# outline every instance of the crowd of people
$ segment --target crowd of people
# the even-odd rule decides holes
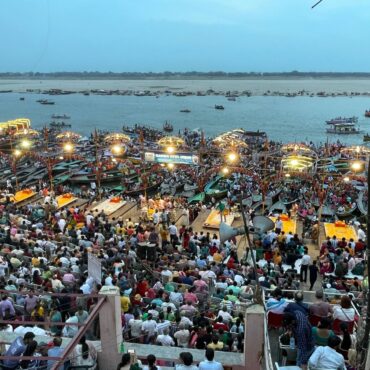
[[[44,215],[37,220],[33,219],[34,206],[30,204],[20,208],[9,202],[1,206],[0,225],[2,244],[0,263],[0,288],[1,292],[0,313],[4,322],[0,331],[18,334],[14,342],[3,346],[2,353],[7,356],[34,355],[55,356],[54,352],[62,351],[58,341],[62,337],[74,338],[78,330],[78,324],[84,324],[98,299],[90,295],[99,292],[102,286],[118,286],[121,295],[122,325],[124,339],[132,342],[208,350],[242,352],[244,339],[244,307],[252,300],[254,289],[252,282],[256,271],[245,261],[241,261],[238,255],[235,238],[222,244],[216,234],[195,231],[189,226],[177,227],[173,220],[156,217],[135,223],[130,219],[110,218],[102,211],[75,206],[58,209],[45,201],[42,206]],[[99,326],[96,319],[85,334],[85,338],[79,345],[79,355],[75,353],[69,356],[71,365],[83,363],[96,364],[96,351],[91,341],[99,339]],[[94,253],[104,268],[101,285],[88,275],[88,253]],[[35,361],[24,362],[19,358],[3,362],[10,368],[35,368]],[[148,244],[154,247],[154,255],[141,254]],[[35,336],[50,337],[49,343],[36,343]]]
[[[275,230],[269,233],[258,243],[264,252],[263,259],[259,261],[261,285],[270,289],[266,303],[271,327],[282,327],[286,330],[279,338],[280,346],[283,350],[285,356],[289,357],[288,352],[295,351],[292,359],[302,368],[319,368],[354,369],[356,360],[356,336],[354,332],[361,314],[361,298],[364,290],[368,289],[368,278],[365,266],[365,243],[361,238],[356,242],[352,239],[348,241],[344,238],[338,241],[335,236],[329,237],[322,243],[318,258],[314,259],[309,255],[308,249],[298,237],[289,232],[287,236],[283,231],[283,221],[278,216]],[[315,301],[304,302],[303,290],[312,290],[316,285]],[[297,291],[294,295],[292,290]]]
[[[138,201],[138,220],[108,217],[105,213],[86,206],[73,205],[59,209],[53,200],[55,195],[41,192],[45,200],[39,205],[29,204],[18,208],[8,200],[0,206],[0,287],[1,293],[0,314],[3,321],[0,325],[0,334],[15,336],[13,342],[1,344],[1,354],[11,358],[1,361],[6,369],[50,369],[56,360],[37,360],[40,356],[58,357],[63,354],[62,337],[74,338],[80,325],[86,323],[98,300],[96,294],[104,287],[116,286],[120,293],[122,331],[125,342],[184,348],[176,368],[195,370],[191,349],[204,350],[206,359],[198,365],[201,370],[222,370],[222,365],[214,361],[215,351],[240,353],[244,352],[245,320],[245,308],[252,303],[258,285],[266,290],[268,311],[284,315],[283,321],[287,331],[280,341],[290,344],[293,337],[298,350],[297,365],[330,366],[319,362],[321,358],[331,359],[340,366],[350,358],[349,353],[356,342],[350,333],[352,325],[357,319],[353,305],[368,283],[364,263],[365,242],[361,237],[358,241],[329,238],[322,244],[319,258],[313,261],[302,238],[296,234],[283,232],[284,221],[278,216],[274,229],[255,236],[253,241],[257,263],[255,268],[250,250],[241,256],[235,237],[222,243],[217,234],[192,229],[191,222],[206,206],[200,205],[189,207],[179,200],[176,207],[171,197]],[[97,347],[93,342],[100,339],[99,319],[95,319],[71,354],[64,360],[71,366],[88,366],[92,369],[97,368]],[[274,194],[276,185],[253,182],[253,175],[238,175],[232,185],[225,180],[229,206],[240,192]],[[150,354],[143,365],[131,354],[124,354],[117,369],[141,368],[153,370],[160,369],[160,362]],[[103,267],[102,277],[97,282],[88,272],[89,253],[94,254]],[[317,303],[307,306],[301,293],[283,292],[317,288],[321,285],[316,294]],[[348,324],[340,325],[341,340],[331,328],[335,319]],[[176,223],[176,212],[181,206],[184,224],[180,226]],[[311,327],[310,315],[320,317],[320,321]],[[25,355],[34,356],[34,360],[21,359]],[[330,293],[332,303],[323,300]],[[349,273],[356,275],[351,279],[345,278]],[[308,199],[315,202],[310,192]],[[45,342],[35,338],[48,338]],[[299,193],[298,184],[294,192]]]

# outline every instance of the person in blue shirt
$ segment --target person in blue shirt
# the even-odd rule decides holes
[[[305,315],[307,316],[309,312],[309,308],[308,307],[303,301],[303,293],[301,292],[296,292],[295,295],[295,302],[289,303],[286,308],[285,307],[284,313],[290,313],[294,314],[296,311],[300,311],[301,312]]]
[[[6,350],[5,356],[10,356],[21,357],[21,356],[25,351],[27,347],[33,340],[35,336],[35,334],[31,332],[26,332],[28,333],[25,333],[24,337],[17,337],[12,343],[7,351]],[[14,369],[18,367],[20,360],[14,359],[6,359],[3,361],[3,365],[10,369]]]
[[[205,355],[206,359],[206,360],[200,362],[199,365],[199,370],[223,370],[223,367],[221,363],[214,361],[214,357],[215,353],[213,349],[207,347]]]
[[[61,347],[62,341],[63,340],[59,337],[55,337],[53,340],[53,344],[54,346],[48,350],[48,357],[61,357],[63,352],[63,348]],[[56,361],[57,360],[48,360],[48,370],[52,368]]]

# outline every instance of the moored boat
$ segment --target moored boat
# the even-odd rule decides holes
[[[352,216],[352,215],[357,208],[357,204],[358,203],[354,202],[349,206],[339,206],[336,211],[336,214],[338,218],[344,218]]]
[[[54,121],[50,123],[49,126],[55,128],[70,128],[72,125],[70,123],[60,122],[56,122]]]
[[[366,110],[364,115],[366,116],[364,117],[370,118],[370,110]]]
[[[173,130],[173,126],[170,122],[166,121],[163,126],[163,130],[166,132],[172,132]]]
[[[55,103],[56,102],[45,99],[40,99],[42,100],[38,100],[36,101],[43,105],[54,105]]]
[[[185,113],[189,113],[192,111],[189,109],[181,109],[180,112]]]
[[[217,110],[224,110],[224,107],[221,105],[215,105],[214,109],[215,108]]]
[[[365,134],[363,137],[363,141],[366,142],[370,142],[370,135],[369,134]]]
[[[227,194],[227,189],[222,186],[221,182],[222,178],[221,176],[217,176],[214,180],[210,182],[205,186],[204,190],[206,197],[210,199],[211,198],[220,199],[224,198]]]
[[[272,214],[276,213],[285,214],[287,213],[287,208],[285,204],[283,202],[279,201],[275,203],[269,208],[269,213]]]
[[[357,202],[357,206],[359,210],[362,215],[367,215],[367,209],[368,205],[367,204],[368,200],[367,197],[367,193],[366,196],[364,191],[360,191],[358,197]]]
[[[328,124],[342,124],[353,123],[357,123],[358,121],[358,117],[352,116],[354,117],[338,117],[331,119],[325,122]]]
[[[338,134],[343,135],[343,134],[347,135],[352,134],[358,134],[362,133],[359,127],[358,127],[353,123],[333,123],[335,124],[331,124],[331,126],[326,129],[326,132],[330,134]]]
[[[70,119],[71,117],[65,114],[62,115],[54,114],[50,117],[53,119]]]

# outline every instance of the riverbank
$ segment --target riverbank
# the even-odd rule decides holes
[[[304,78],[288,79],[273,78],[265,79],[244,78],[236,79],[143,79],[42,79],[30,79],[2,78],[0,81],[0,91],[26,92],[32,90],[48,91],[54,89],[72,92],[84,92],[93,90],[145,92],[164,94],[169,91],[171,93],[183,92],[195,95],[199,92],[203,94],[211,93],[215,95],[225,95],[229,91],[234,94],[241,94],[246,91],[252,95],[263,95],[269,91],[277,94],[297,94],[303,91],[307,94],[317,94],[322,92],[328,95],[340,95],[344,94],[351,95],[365,95],[370,93],[370,79],[366,78],[344,79],[327,78],[305,79]]]

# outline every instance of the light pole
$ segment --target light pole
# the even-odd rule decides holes
[[[367,218],[366,222],[367,226],[366,243],[367,268],[367,277],[368,281],[367,292],[367,304],[365,324],[364,335],[362,340],[361,351],[361,360],[360,364],[361,368],[365,370],[366,366],[366,362],[367,352],[369,351],[370,319],[370,298],[369,283],[370,261],[370,203],[368,200],[367,214]],[[369,192],[370,176],[370,160],[369,158],[367,172],[367,178],[368,190]]]
[[[357,350],[360,354],[360,359],[359,368],[363,370],[369,369],[366,365],[368,355],[370,340],[369,341],[370,331],[370,298],[369,283],[370,261],[370,203],[368,200],[367,213],[367,218],[366,223],[367,227],[366,240],[367,275],[368,282],[367,286],[366,297],[366,300],[363,302],[366,303],[366,312],[365,325],[364,332],[362,340],[358,342]],[[358,172],[362,169],[366,170],[364,161],[356,161],[351,164],[352,171]],[[369,192],[370,176],[370,157],[367,162],[367,178],[368,190]]]

